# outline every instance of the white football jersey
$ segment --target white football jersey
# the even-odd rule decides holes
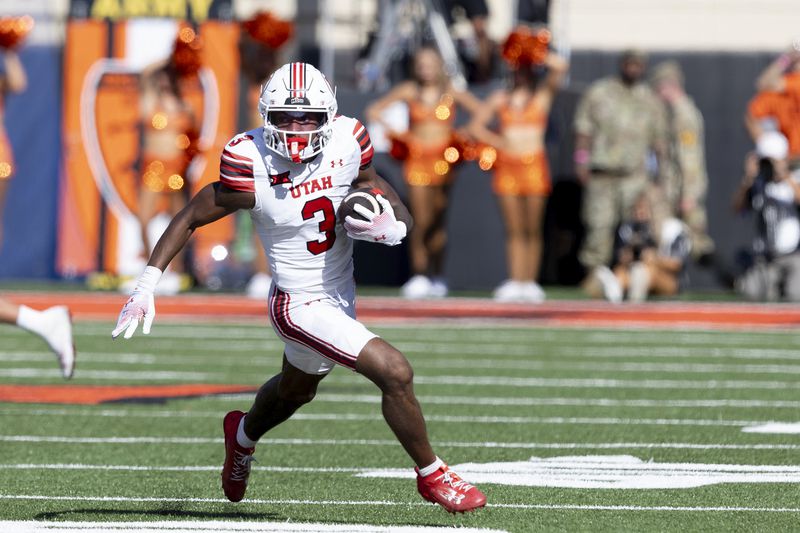
[[[281,157],[265,146],[261,128],[236,135],[223,150],[220,163],[220,182],[230,189],[255,193],[256,201],[251,216],[270,263],[274,283],[286,292],[314,292],[335,289],[353,277],[352,243],[336,216],[340,204],[360,170],[369,166],[374,152],[367,131],[358,120],[340,115],[334,119],[331,139],[319,155],[310,162],[297,164]]]

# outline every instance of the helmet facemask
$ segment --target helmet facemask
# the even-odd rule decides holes
[[[290,63],[277,70],[270,78],[262,89],[259,105],[259,110],[264,120],[263,137],[267,147],[295,163],[301,163],[312,159],[325,148],[332,135],[332,124],[336,115],[337,107],[335,92],[322,73],[312,66],[304,63]]]
[[[330,121],[325,110],[313,110],[308,108],[301,110],[276,108],[272,107],[266,114],[265,118],[264,135],[265,141],[269,147],[297,163],[303,162],[312,158],[324,149],[331,136],[331,130]]]

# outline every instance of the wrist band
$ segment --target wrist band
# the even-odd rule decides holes
[[[134,292],[147,292],[152,293],[154,290],[162,275],[162,271],[156,267],[152,266],[147,266],[137,282]]]
[[[590,155],[589,150],[585,149],[579,149],[575,151],[573,157],[574,163],[578,165],[585,165],[589,163],[590,159]]]

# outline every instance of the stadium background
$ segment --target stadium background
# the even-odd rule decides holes
[[[282,2],[264,1],[208,1],[43,0],[21,3],[8,0],[0,3],[3,14],[34,14],[38,26],[20,53],[29,77],[28,91],[8,97],[6,119],[19,171],[11,186],[4,220],[8,231],[0,253],[0,279],[80,277],[109,265],[99,246],[99,236],[75,232],[70,218],[89,209],[103,212],[96,189],[83,173],[79,190],[68,189],[75,139],[69,135],[69,122],[76,105],[70,84],[81,81],[71,63],[68,36],[90,39],[79,26],[94,17],[100,26],[122,25],[128,14],[185,14],[199,24],[229,26],[214,41],[214,48],[229,66],[236,64],[233,21],[265,8],[296,22],[296,38],[283,57],[318,62],[322,51],[331,51],[334,61],[327,63],[338,86],[341,112],[358,116],[371,96],[360,93],[354,87],[354,63],[374,24],[379,2],[366,0]],[[710,231],[724,260],[731,259],[736,249],[749,243],[751,221],[734,216],[729,207],[731,194],[739,180],[742,158],[751,145],[742,126],[742,115],[758,72],[799,35],[800,16],[790,0],[743,1],[679,0],[671,2],[620,0],[555,0],[551,12],[552,27],[561,47],[571,54],[570,84],[559,98],[552,115],[548,146],[557,186],[550,203],[545,240],[548,246],[541,276],[545,283],[574,283],[578,276],[573,254],[580,234],[578,211],[580,192],[571,175],[571,115],[579,94],[592,80],[615,71],[618,50],[635,45],[651,53],[651,63],[663,58],[677,58],[686,70],[687,89],[705,116],[708,165],[710,180],[708,200]],[[447,275],[454,289],[485,289],[496,285],[504,276],[503,231],[487,178],[474,164],[463,165],[453,192],[449,220],[450,240]],[[407,275],[404,249],[378,250],[363,244],[357,248],[358,279],[365,283],[400,284]],[[235,72],[218,73],[218,86],[223,87],[216,142],[224,142],[235,131],[241,100]],[[498,40],[511,28],[512,11],[505,0],[490,1],[490,34]],[[199,253],[233,233],[231,228],[209,229],[200,238]],[[397,166],[384,154],[377,158],[377,166],[402,190]],[[695,270],[692,274],[692,287],[711,288],[718,282],[708,272]],[[211,153],[203,180],[214,180],[215,157]],[[471,88],[481,97],[501,80]]]

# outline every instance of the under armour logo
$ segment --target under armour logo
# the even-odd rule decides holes
[[[331,160],[330,162],[331,168],[335,168],[337,166],[337,162],[335,160]],[[339,159],[338,162],[338,166],[341,167],[343,166],[343,159]]]
[[[268,175],[270,184],[270,186],[274,186],[282,184],[290,184],[291,180],[289,177],[291,171],[287,171],[282,173],[276,174],[275,175],[271,174]]]

